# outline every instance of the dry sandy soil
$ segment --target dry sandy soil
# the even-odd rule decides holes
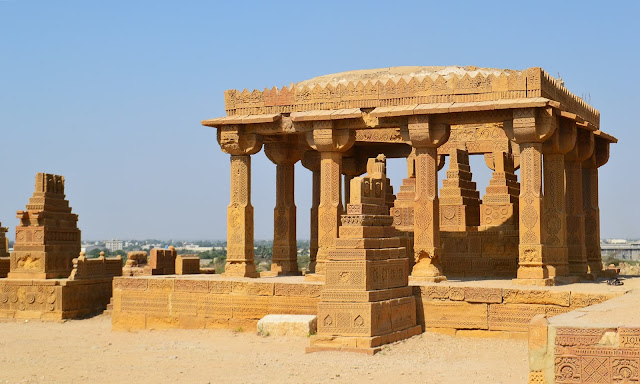
[[[110,317],[103,315],[91,319],[52,323],[35,321],[23,322],[0,322],[0,383],[275,383],[352,383],[357,382],[392,383],[526,383],[528,372],[526,340],[512,340],[464,338],[428,333],[389,346],[373,357],[352,353],[324,352],[304,354],[309,340],[305,337],[263,337],[250,333],[238,333],[227,330],[170,330],[130,332],[111,332]]]

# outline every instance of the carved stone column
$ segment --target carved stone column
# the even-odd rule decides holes
[[[519,262],[516,283],[534,285],[554,285],[554,279],[549,276],[548,263],[544,258],[543,229],[542,160],[542,144],[554,131],[557,125],[557,118],[553,114],[553,109],[540,109],[528,108],[513,110],[513,120],[505,122],[506,130],[520,146],[520,154],[521,174],[519,204],[519,231],[520,235],[519,254]],[[511,125],[510,129],[507,125]]]
[[[310,211],[310,260],[308,270],[308,272],[313,273],[315,272],[317,252],[318,252],[318,208],[320,201],[320,153],[314,150],[305,152],[302,162],[303,166],[312,172],[312,205]]]
[[[325,264],[329,249],[335,245],[335,241],[338,237],[338,230],[340,223],[340,216],[343,212],[341,201],[342,152],[350,148],[355,142],[355,131],[333,129],[333,121],[313,121],[313,130],[307,133],[307,141],[310,146],[320,152],[320,177],[321,181],[320,200],[318,208],[318,251],[316,259],[315,276],[308,276],[312,280],[322,280],[325,273]]]
[[[565,119],[561,119],[560,124],[552,136],[543,144],[544,162],[543,166],[544,186],[544,226],[543,241],[545,245],[545,258],[550,277],[563,277],[569,275],[566,222],[565,191],[565,154],[575,146],[577,132],[575,122]]]
[[[264,276],[300,275],[297,262],[296,212],[294,193],[294,164],[302,158],[303,153],[298,143],[296,136],[289,136],[278,141],[265,144],[265,153],[270,160],[276,164],[276,205],[274,209],[274,234],[271,271],[260,274]]]
[[[598,190],[598,168],[607,163],[609,156],[609,142],[601,139],[596,138],[594,153],[588,159],[583,162],[582,180],[583,190],[583,207],[585,222],[584,226],[585,230],[585,244],[588,268],[589,273],[594,276],[598,276],[602,274],[602,264],[600,242],[599,203]]]
[[[262,139],[259,135],[251,134],[245,134],[243,126],[232,125],[218,129],[218,141],[223,151],[231,155],[231,197],[227,212],[227,257],[224,274],[229,276],[258,277],[254,262],[254,231],[253,208],[251,204],[251,155],[256,153],[262,148]]]
[[[450,129],[449,125],[437,122],[433,117],[426,115],[414,115],[409,118],[408,125],[408,137],[415,150],[415,167],[416,181],[414,207],[414,253],[415,263],[411,276],[411,280],[438,282],[447,279],[443,276],[440,261],[441,250],[440,245],[439,210],[437,173],[438,169],[438,159],[437,148],[449,139]]]
[[[579,128],[575,147],[565,156],[566,176],[566,198],[567,220],[567,239],[569,270],[571,274],[583,277],[588,277],[588,267],[585,243],[585,232],[583,206],[583,200],[582,163],[592,155],[594,147],[594,138],[592,133]]]

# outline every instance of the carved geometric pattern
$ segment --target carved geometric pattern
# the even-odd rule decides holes
[[[604,383],[608,382],[611,375],[609,364],[609,358],[605,357],[590,356],[586,356],[582,358],[583,365],[582,369],[583,375],[583,379],[585,383]]]

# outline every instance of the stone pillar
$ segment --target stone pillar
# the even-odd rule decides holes
[[[582,180],[583,190],[583,207],[585,222],[584,226],[585,230],[585,244],[588,268],[589,273],[594,276],[598,276],[602,274],[602,264],[600,242],[599,203],[598,190],[598,168],[607,163],[609,156],[609,142],[595,137],[595,147],[594,152],[591,157],[583,162]]]
[[[548,264],[544,258],[543,233],[542,154],[542,143],[551,136],[557,125],[557,119],[551,108],[545,109],[526,108],[528,109],[514,109],[512,121],[505,122],[505,126],[511,125],[511,135],[520,147],[520,156],[521,174],[519,204],[519,264],[515,283],[533,285],[554,285],[554,279],[549,277]]]
[[[315,272],[316,260],[318,249],[318,208],[320,201],[320,153],[314,150],[305,152],[302,162],[303,166],[312,172],[312,205],[310,211],[310,260],[308,270],[311,273]]]
[[[318,249],[315,268],[315,276],[307,276],[311,280],[323,280],[325,273],[325,264],[329,249],[335,246],[335,241],[338,237],[338,229],[340,225],[340,216],[343,212],[341,201],[342,152],[350,148],[355,141],[355,131],[333,129],[333,121],[313,121],[313,130],[307,133],[307,140],[309,145],[320,152],[320,202],[318,208]]]
[[[569,272],[574,275],[585,277],[589,275],[585,242],[583,204],[582,162],[589,158],[593,154],[594,142],[593,134],[582,129],[578,129],[575,147],[565,156],[566,180],[567,237]]]
[[[443,182],[443,187],[440,192],[441,197],[439,206],[440,214],[440,229],[444,231],[452,231],[465,232],[468,227],[476,227],[480,225],[480,202],[479,193],[476,189],[476,183],[472,181],[472,174],[470,170],[468,151],[454,148],[450,154],[449,168],[446,173],[447,177]]]
[[[544,204],[544,226],[543,241],[545,245],[545,258],[550,278],[569,276],[566,219],[565,188],[566,187],[565,154],[575,146],[577,132],[575,122],[567,119],[561,119],[560,124],[552,136],[543,145]]]
[[[253,208],[251,204],[251,155],[256,153],[262,148],[262,138],[254,134],[245,134],[243,126],[232,125],[218,129],[218,141],[223,151],[231,155],[231,197],[227,212],[227,257],[224,274],[228,276],[255,277],[259,276],[255,269],[254,258],[254,231]]]
[[[354,176],[346,174],[344,174],[344,201],[346,202],[350,201],[350,183]]]
[[[296,136],[289,136],[278,141],[265,144],[265,153],[270,160],[276,164],[276,205],[274,209],[274,234],[271,271],[260,274],[264,276],[300,275],[297,262],[296,212],[294,193],[294,164],[302,158],[303,153],[300,149]]]
[[[437,181],[438,161],[437,148],[449,139],[450,129],[448,124],[436,122],[434,117],[427,115],[414,115],[409,118],[408,125],[408,133],[411,144],[415,149],[415,165],[416,181],[414,207],[414,255],[415,263],[411,276],[411,280],[438,282],[447,279],[443,276],[440,261],[441,248],[440,243],[438,185]]]

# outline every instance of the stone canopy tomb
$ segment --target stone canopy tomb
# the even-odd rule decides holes
[[[253,208],[251,204],[251,156],[263,149],[276,168],[277,203],[274,212],[274,245],[272,275],[297,274],[294,181],[294,165],[298,160],[313,173],[313,205],[311,209],[311,272],[306,279],[325,280],[330,251],[335,248],[345,211],[343,201],[350,201],[349,180],[366,172],[367,160],[383,153],[387,158],[407,158],[408,175],[394,202],[390,194],[388,204],[395,228],[412,253],[410,281],[443,281],[448,276],[506,276],[521,284],[548,285],[601,275],[602,267],[599,244],[598,169],[609,160],[609,145],[618,141],[600,129],[600,113],[565,88],[563,84],[538,67],[521,70],[453,67],[399,67],[354,71],[323,76],[280,88],[250,91],[229,90],[224,93],[227,116],[203,121],[203,125],[217,128],[218,143],[231,159],[231,200],[228,207],[227,276],[256,277],[253,248]],[[494,174],[483,196],[475,189],[468,157],[481,154]],[[442,191],[438,192],[438,172],[450,156]]]

